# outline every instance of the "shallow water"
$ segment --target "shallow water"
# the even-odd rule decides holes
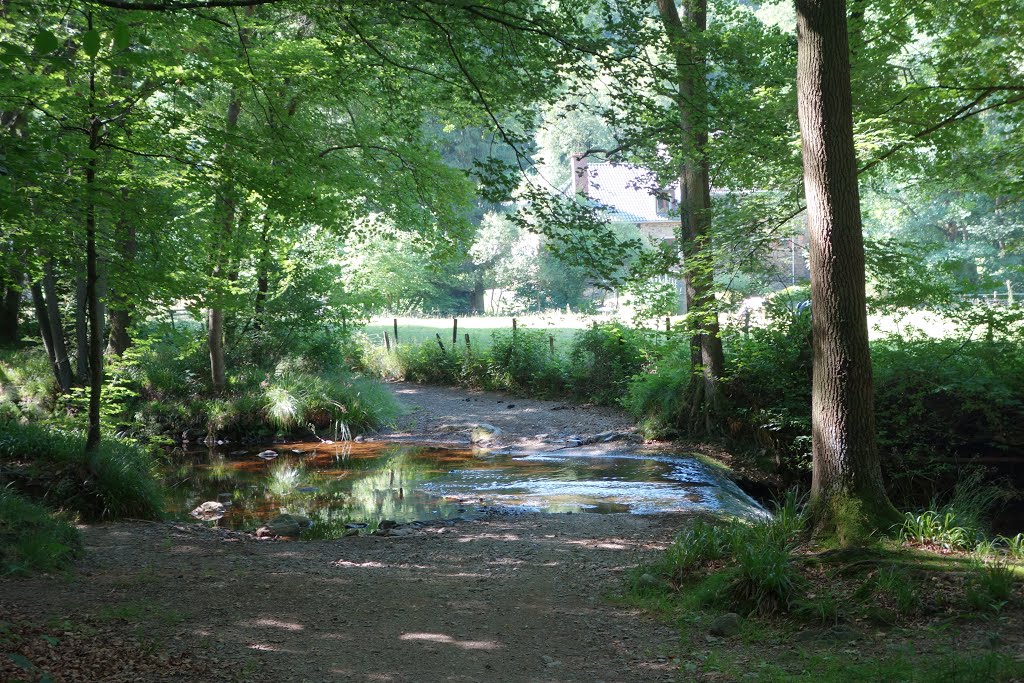
[[[230,500],[231,505],[220,525],[235,529],[254,530],[281,512],[306,515],[314,521],[313,528],[303,533],[304,538],[335,538],[344,534],[346,524],[365,523],[372,529],[384,518],[403,523],[479,515],[484,506],[499,506],[551,512],[648,513],[703,510],[743,516],[760,514],[761,509],[729,480],[696,459],[686,456],[649,456],[630,454],[595,457],[557,453],[522,457],[408,444],[347,442],[343,444],[301,443],[271,446],[279,457],[266,461],[256,456],[267,447],[229,453],[218,450],[185,453],[175,457],[164,476],[172,494],[171,507],[180,518],[206,500]]]

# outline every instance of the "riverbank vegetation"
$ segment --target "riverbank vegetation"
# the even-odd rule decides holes
[[[739,677],[757,681],[846,680],[877,680],[881,674],[902,681],[1013,681],[1024,672],[1020,658],[998,648],[1018,625],[1023,597],[1024,558],[1020,548],[1021,537],[991,536],[986,526],[984,497],[976,482],[960,486],[941,506],[918,515],[909,513],[891,537],[864,538],[846,547],[824,546],[811,538],[805,501],[790,493],[774,507],[772,516],[758,522],[699,520],[681,534],[657,564],[635,569],[623,600],[664,613],[679,625],[688,652],[682,656],[682,669],[708,676]],[[712,643],[740,639],[736,646],[710,650],[701,637]]]

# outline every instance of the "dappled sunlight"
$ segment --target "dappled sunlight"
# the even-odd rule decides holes
[[[305,627],[300,624],[273,619],[264,618],[253,621],[253,624],[257,626],[272,627],[290,631],[302,631]]]
[[[291,653],[292,651],[288,649],[279,647],[273,644],[256,642],[254,643],[249,643],[245,646],[252,650],[271,652],[276,652]]]
[[[449,635],[437,633],[403,633],[398,638],[403,641],[414,641],[449,644],[467,650],[494,650],[499,649],[503,646],[495,641],[482,641],[458,640]]]
[[[432,569],[433,567],[427,565],[395,563],[391,564],[374,561],[356,562],[341,559],[331,563],[332,566],[342,568],[352,568],[361,569],[365,568],[372,569],[412,569],[423,570]]]
[[[512,534],[496,534],[481,533],[477,534],[467,534],[458,539],[458,542],[463,543],[479,540],[496,540],[512,542],[523,540],[518,535]]]

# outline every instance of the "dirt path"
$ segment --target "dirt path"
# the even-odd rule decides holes
[[[620,589],[626,571],[662,550],[685,519],[669,516],[524,514],[430,528],[404,537],[355,537],[326,542],[259,541],[248,536],[186,524],[127,523],[84,528],[87,553],[71,576],[5,581],[0,602],[0,622],[47,621],[53,641],[23,651],[58,681],[382,681],[412,683],[489,681],[606,683],[678,680],[677,632],[670,626],[605,599]],[[629,430],[629,421],[613,411],[441,389],[394,385],[397,396],[413,408],[393,437],[459,441],[468,437],[467,425],[483,422],[500,428],[499,447],[550,448],[570,437]],[[107,653],[76,679],[73,665],[60,657],[82,640]],[[0,663],[0,681],[26,674],[7,661]]]
[[[448,444],[467,445],[473,440],[475,427],[481,427],[483,432],[476,435],[490,448],[524,453],[573,448],[584,451],[631,450],[648,450],[652,447],[643,447],[630,417],[618,409],[567,402],[549,401],[509,396],[501,393],[419,385],[408,383],[393,383],[388,385],[407,411],[395,429],[381,437],[394,440],[426,440]]]

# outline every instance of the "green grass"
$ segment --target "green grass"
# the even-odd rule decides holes
[[[576,333],[592,324],[592,318],[584,316],[564,316],[555,314],[548,316],[527,316],[515,317],[519,328],[537,330],[554,337],[556,353],[567,353]],[[416,345],[426,341],[436,344],[436,334],[440,336],[446,348],[451,346],[453,326],[452,318],[398,318],[400,345]],[[482,350],[491,348],[493,332],[510,332],[512,328],[512,317],[475,316],[458,319],[458,346],[461,351],[465,348],[465,334],[470,334],[470,348]],[[362,329],[373,345],[385,346],[384,333],[386,331],[394,344],[393,319],[375,318]]]
[[[31,489],[34,481],[45,482],[42,499],[50,506],[74,512],[86,520],[107,520],[125,518],[158,519],[163,512],[163,493],[152,457],[137,447],[109,438],[102,442],[97,453],[85,456],[85,437],[74,431],[47,428],[43,425],[0,422],[0,461],[19,471]]]
[[[988,543],[958,542],[967,532],[958,530],[957,519],[932,512],[920,526],[916,515],[908,516],[908,527],[922,526],[920,546],[909,545],[906,531],[901,539],[877,539],[862,547],[825,549],[814,543],[805,530],[804,508],[793,495],[778,504],[773,518],[752,524],[738,520],[696,519],[655,564],[635,569],[620,600],[654,611],[679,625],[681,673],[697,679],[697,673],[721,680],[778,682],[799,681],[885,681],[916,683],[1022,680],[1024,662],[1010,646],[1001,651],[1002,633],[1016,628],[1024,602],[1021,587],[1024,565],[1014,560],[1013,539],[1000,538]],[[719,613],[735,611],[743,617],[739,635],[720,638],[710,635],[709,626]],[[967,485],[953,503],[990,495],[967,496]],[[950,538],[955,541],[940,551],[932,550]]]
[[[71,524],[40,505],[31,502],[9,489],[0,489],[0,575],[15,575],[64,570],[81,550],[80,534]]]

